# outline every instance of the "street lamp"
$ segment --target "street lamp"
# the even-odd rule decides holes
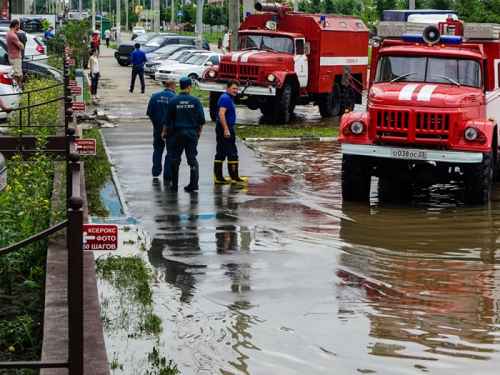
[[[5,159],[1,153],[0,154],[0,191],[1,191],[6,187],[7,183],[7,169]]]

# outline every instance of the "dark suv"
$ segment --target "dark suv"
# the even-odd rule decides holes
[[[191,36],[185,36],[174,34],[163,33],[155,35],[144,43],[139,40],[144,34],[135,39],[133,42],[125,43],[120,45],[117,52],[115,52],[115,57],[118,63],[123,66],[126,66],[130,64],[130,55],[134,48],[136,42],[141,44],[141,49],[146,53],[150,53],[155,51],[158,49],[167,45],[176,44],[190,45],[195,46],[196,44],[196,38]],[[203,42],[203,49],[209,50],[209,44],[205,39]]]

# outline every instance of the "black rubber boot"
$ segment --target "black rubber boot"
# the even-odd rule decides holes
[[[170,184],[170,191],[177,192],[178,190],[179,167],[179,166],[180,165],[175,162],[172,162],[171,166],[172,168],[172,172]]]
[[[231,182],[229,179],[224,178],[223,173],[223,160],[214,160],[214,182],[216,185],[227,184]]]
[[[239,162],[237,161],[228,161],[228,171],[231,179],[231,183],[242,184],[243,184],[247,183],[248,179],[247,177],[240,177],[239,174]]]
[[[190,181],[189,185],[185,186],[184,189],[187,192],[191,192],[196,191],[199,189],[198,185],[199,177],[198,166],[191,166],[190,169]]]

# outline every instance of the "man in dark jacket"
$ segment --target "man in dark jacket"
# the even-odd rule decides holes
[[[173,137],[168,137],[164,140],[162,136],[163,127],[166,121],[167,110],[169,101],[175,97],[175,90],[176,86],[175,81],[169,80],[163,82],[165,89],[153,94],[150,99],[147,110],[147,116],[151,119],[153,126],[153,155],[152,160],[153,164],[152,169],[152,174],[154,178],[158,177],[162,171],[162,159],[165,146],[167,151],[163,168],[163,178],[166,185],[170,184],[171,178],[171,165]]]
[[[180,78],[180,85],[181,93],[169,102],[168,107],[166,125],[163,132],[164,136],[174,136],[174,152],[172,164],[172,182],[171,189],[176,192],[178,188],[179,167],[182,153],[185,152],[188,164],[190,167],[190,184],[184,187],[184,191],[191,192],[198,190],[199,171],[199,167],[197,159],[197,145],[205,120],[203,107],[199,99],[190,95],[192,87],[192,83],[191,79],[187,77]]]
[[[132,72],[131,83],[129,92],[133,94],[135,83],[136,78],[138,75],[140,80],[141,86],[141,93],[145,93],[144,70],[144,65],[147,60],[146,55],[140,48],[140,44],[138,43],[134,44],[135,49],[131,54]]]

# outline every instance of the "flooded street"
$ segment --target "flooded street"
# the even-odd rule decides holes
[[[418,191],[411,201],[398,205],[379,201],[377,189],[373,188],[370,204],[342,203],[340,185],[341,155],[337,142],[271,143],[253,144],[251,149],[240,143],[241,173],[250,177],[248,188],[213,187],[212,163],[215,150],[213,125],[206,126],[199,145],[200,189],[198,194],[172,193],[150,178],[151,126],[144,116],[144,96],[137,95],[142,102],[129,100],[124,92],[106,102],[106,109],[116,116],[125,111],[117,128],[102,129],[130,212],[151,236],[151,249],[143,255],[154,271],[154,313],[162,319],[163,329],[157,338],[136,335],[127,325],[105,324],[108,355],[123,365],[115,374],[144,374],[148,356],[154,348],[176,363],[182,374],[243,374],[252,375],[285,374],[410,374],[497,375],[500,360],[500,256],[496,252],[500,229],[500,192],[497,188],[490,206],[470,207],[462,204],[459,187]],[[131,308],[123,298],[113,306],[112,299],[103,304],[103,312],[117,321],[124,315],[113,315],[115,310]],[[180,186],[187,182],[187,169],[183,160]],[[101,285],[101,298],[108,298],[106,288]]]

